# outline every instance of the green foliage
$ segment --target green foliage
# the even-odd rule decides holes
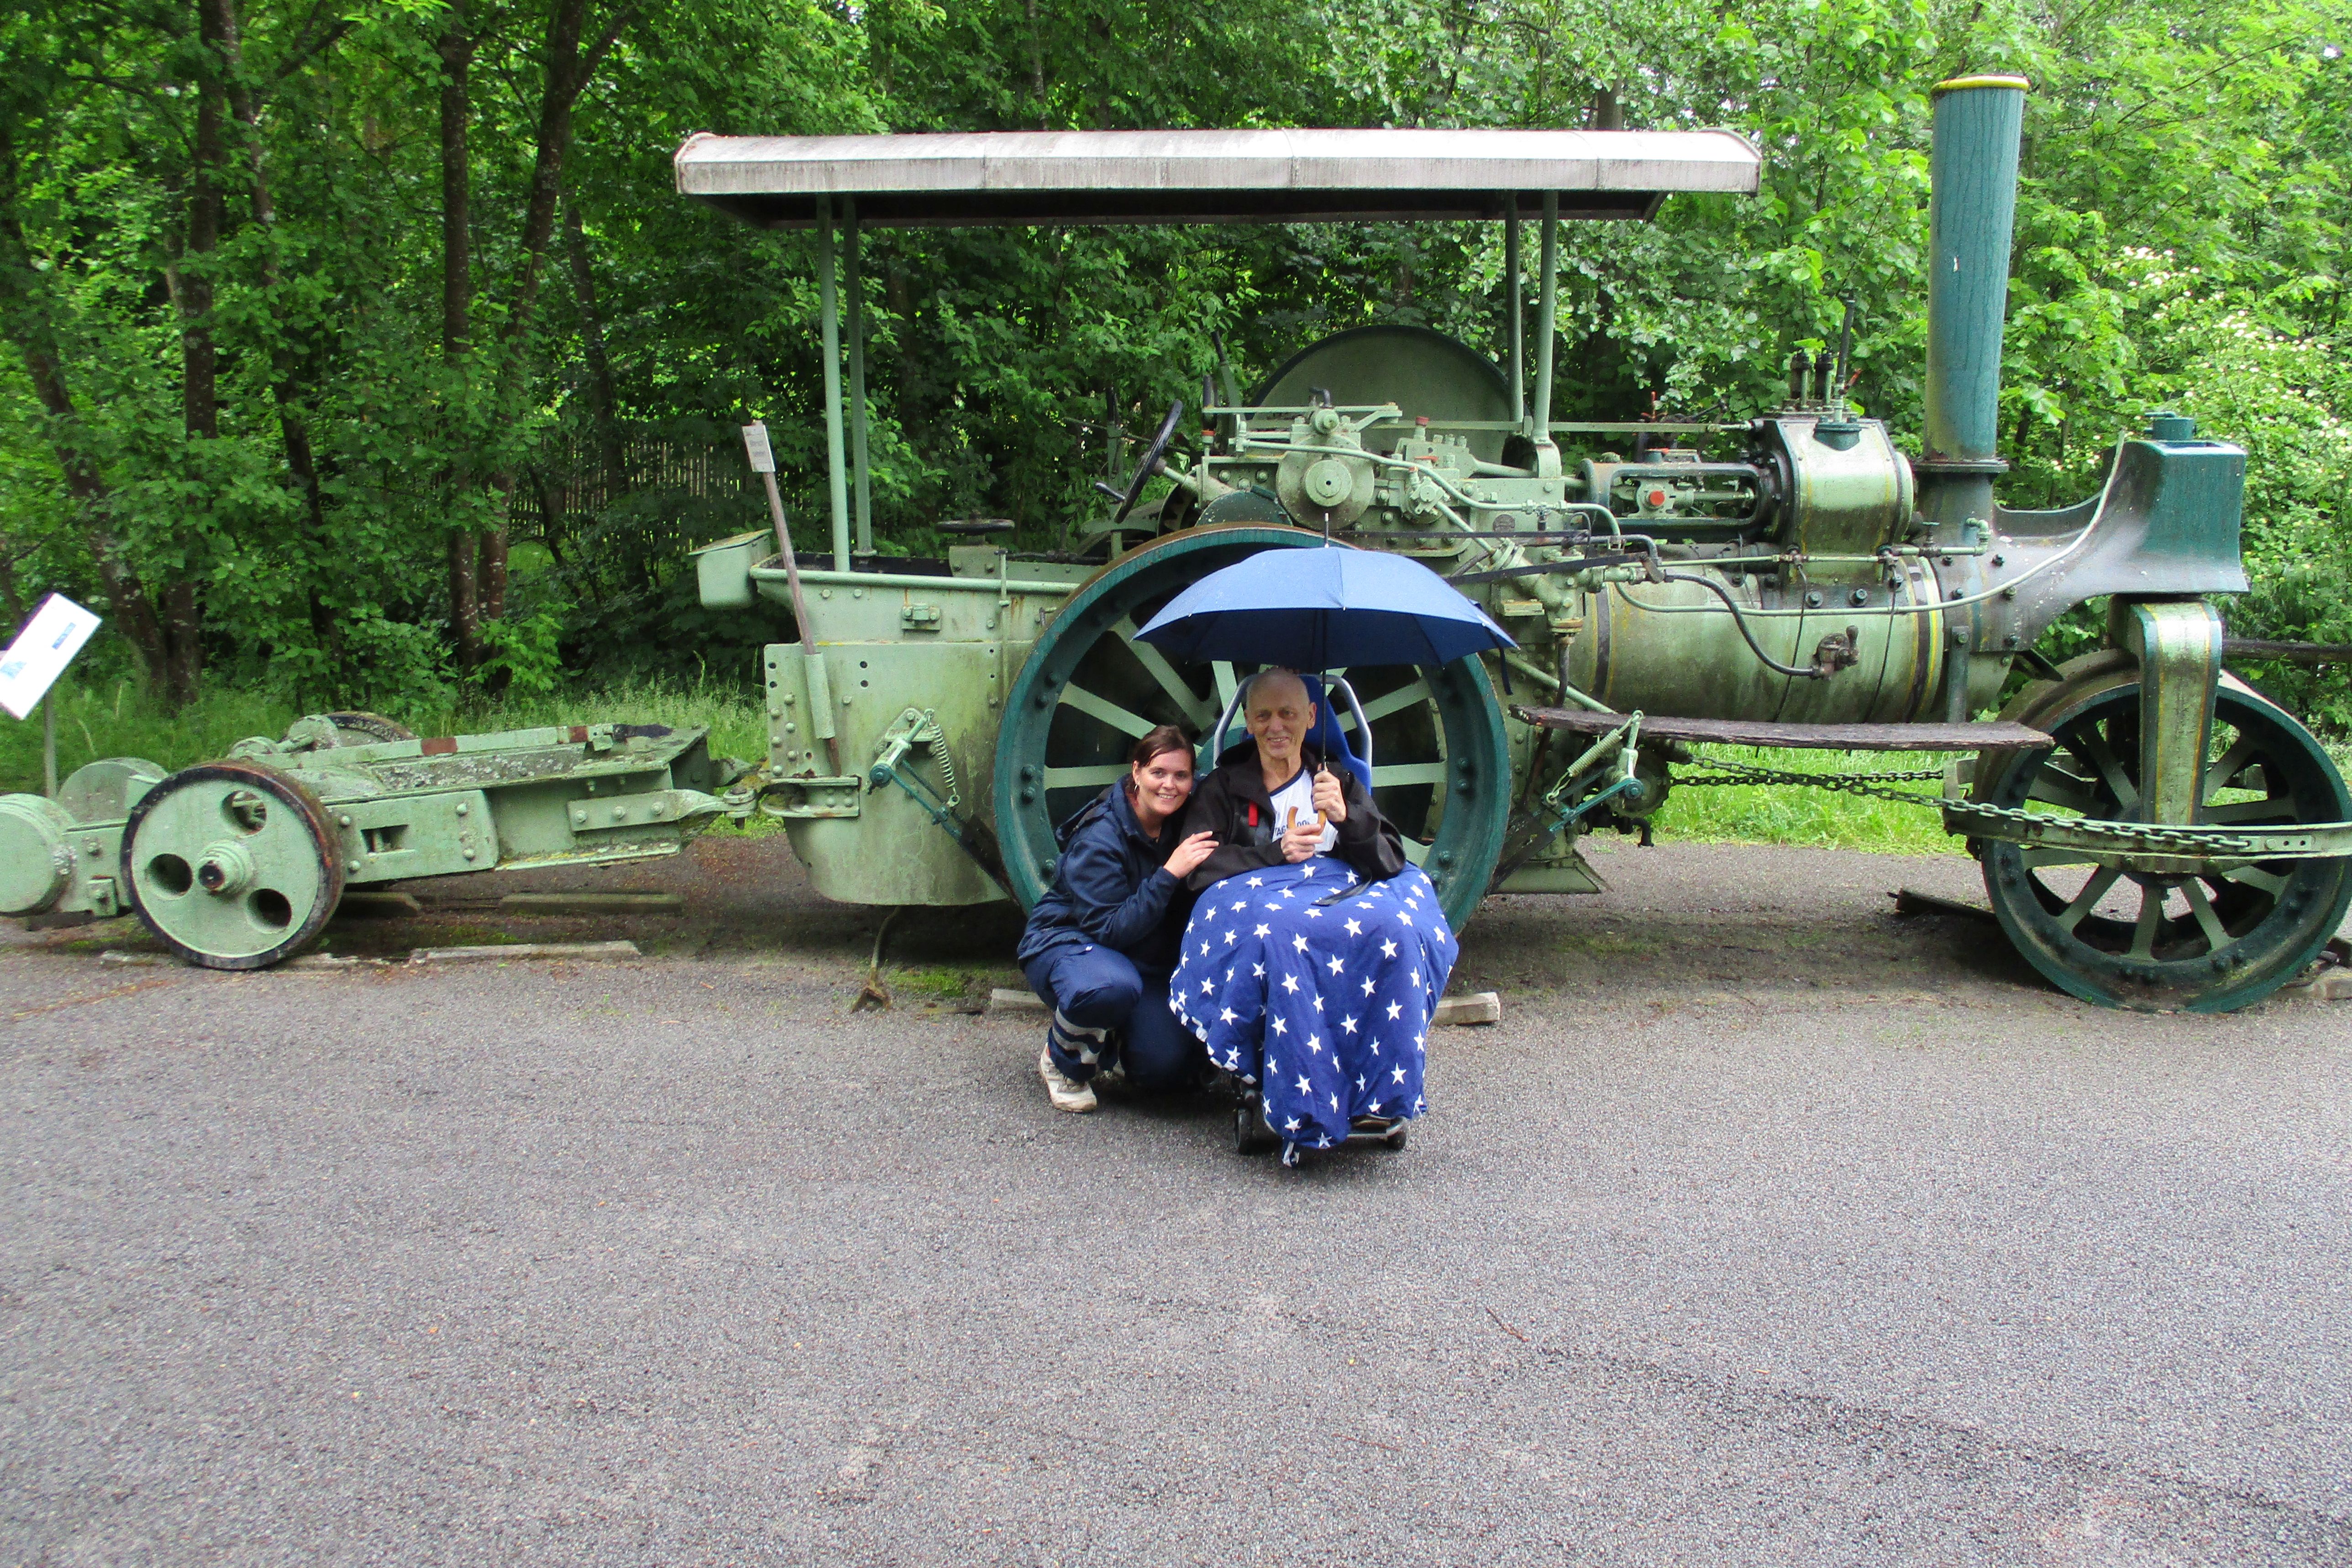
[[[2255,590],[2231,610],[2237,632],[2351,641],[2352,380],[2343,364],[2352,165],[2352,0],[2051,7],[2011,0],[1766,0],[1732,11],[1687,0],[1387,0],[1211,9],[1157,0],[708,0],[587,8],[585,36],[619,25],[576,104],[560,173],[564,220],[537,253],[524,233],[547,71],[549,4],[239,0],[240,62],[206,42],[198,0],[104,8],[12,0],[0,8],[0,607],[16,613],[52,587],[103,606],[100,558],[154,589],[186,584],[213,675],[286,708],[456,702],[483,675],[521,697],[653,677],[745,684],[773,618],[700,610],[684,550],[765,521],[732,442],[738,423],[767,419],[801,544],[828,538],[813,236],[761,233],[674,194],[667,159],[688,133],[1301,124],[1729,125],[1755,137],[1767,160],[1756,198],[1675,198],[1652,224],[1575,225],[1566,240],[1557,409],[1563,416],[1748,414],[1773,402],[1789,351],[1833,340],[1847,295],[1860,307],[1857,398],[1904,431],[1916,428],[1930,84],[1958,70],[2012,69],[2032,77],[2002,404],[2010,506],[2058,506],[2091,491],[2117,434],[2167,402],[2250,450],[2246,549]],[[1060,547],[1097,517],[1108,419],[1146,431],[1226,352],[1245,389],[1319,335],[1368,321],[1423,322],[1499,353],[1506,297],[1496,225],[1368,225],[1111,230],[872,232],[864,245],[877,528],[886,553],[936,554],[943,517],[1011,516],[1028,548]],[[454,15],[471,26],[472,328],[465,353],[442,344],[440,41]],[[449,538],[506,527],[517,541],[511,597],[485,629],[486,671],[462,674],[452,659]],[[252,127],[227,114],[220,243],[194,246],[198,104],[236,88],[260,104]],[[207,328],[217,352],[217,435],[193,438],[184,402],[190,323]],[[2352,727],[2341,673],[2279,670],[2284,694],[2333,727]],[[50,330],[71,410],[44,405],[27,323]],[[91,679],[134,668],[121,644],[92,653]],[[315,504],[289,444],[298,427],[315,454]],[[253,170],[266,174],[276,214],[261,222]]]

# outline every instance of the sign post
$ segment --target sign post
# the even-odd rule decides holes
[[[101,622],[95,613],[59,594],[52,593],[43,601],[0,657],[0,707],[22,721],[37,704],[42,708],[44,731],[44,777],[47,795],[53,800],[58,793],[55,708],[49,698],[50,688]]]

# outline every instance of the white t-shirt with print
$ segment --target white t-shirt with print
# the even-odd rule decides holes
[[[1286,829],[1295,810],[1299,821],[1311,821],[1317,813],[1313,800],[1314,774],[1303,768],[1290,781],[1269,795],[1274,818],[1273,826],[1277,836]],[[1328,853],[1336,843],[1339,836],[1336,825],[1327,823],[1315,851],[1318,853]]]

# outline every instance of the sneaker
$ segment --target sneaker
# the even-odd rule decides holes
[[[1090,1085],[1070,1079],[1055,1066],[1049,1048],[1041,1048],[1039,1065],[1040,1075],[1048,1090],[1050,1103],[1055,1110],[1076,1113],[1088,1113],[1097,1109],[1098,1101]]]

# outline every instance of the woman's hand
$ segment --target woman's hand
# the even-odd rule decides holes
[[[1280,842],[1285,860],[1290,863],[1302,862],[1317,853],[1325,824],[1316,818],[1296,821],[1282,835]]]
[[[1315,778],[1312,794],[1314,807],[1330,823],[1337,824],[1348,819],[1342,789],[1339,779],[1327,766],[1319,767]]]
[[[1167,861],[1165,868],[1171,876],[1181,881],[1199,868],[1218,846],[1213,831],[1203,831],[1190,836],[1181,841]]]

